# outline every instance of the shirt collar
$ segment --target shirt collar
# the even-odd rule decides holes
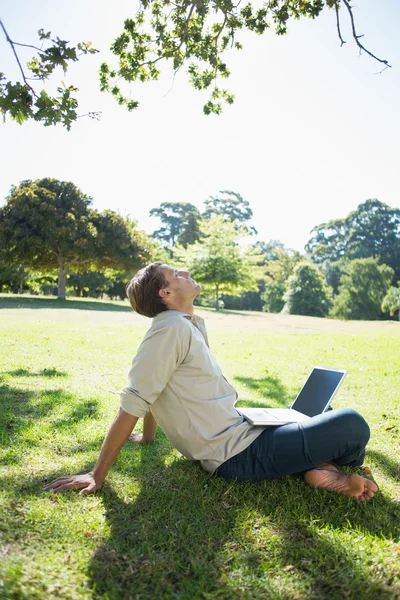
[[[204,321],[202,318],[194,314],[193,315],[189,315],[189,314],[181,311],[173,310],[167,310],[160,313],[154,317],[154,320],[160,321],[161,320],[165,320],[173,316],[181,316],[189,320],[193,320]]]
[[[177,316],[188,317],[190,318],[192,316],[187,313],[175,310],[167,310],[160,313],[153,318],[156,320],[162,320],[170,318],[168,317]]]

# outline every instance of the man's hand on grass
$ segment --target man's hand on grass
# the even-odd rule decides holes
[[[64,476],[60,477],[44,486],[42,490],[54,492],[59,492],[72,489],[81,490],[79,495],[85,495],[93,492],[101,488],[103,482],[96,480],[93,473],[90,472],[85,474],[80,475]]]
[[[44,491],[59,492],[72,489],[80,490],[80,495],[85,495],[100,489],[104,481],[111,466],[117,457],[121,448],[126,441],[137,423],[138,417],[129,414],[120,408],[107,434],[102,446],[99,458],[93,470],[85,474],[60,477],[44,486]]]

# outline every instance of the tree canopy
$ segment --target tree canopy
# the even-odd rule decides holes
[[[292,275],[297,264],[304,262],[305,258],[300,252],[285,248],[283,244],[278,241],[271,241],[267,244],[263,243],[257,245],[267,259],[262,266],[263,277],[265,284],[265,289],[262,295],[262,299],[264,303],[263,310],[270,312],[276,313],[281,311],[285,304],[284,296],[288,279]]]
[[[236,229],[248,234],[257,233],[256,228],[247,226],[247,222],[253,217],[253,212],[248,201],[243,198],[239,193],[233,191],[221,190],[218,196],[211,196],[204,201],[205,210],[202,216],[205,220],[215,216],[220,215],[225,221],[229,221],[233,223]]]
[[[396,277],[400,279],[400,209],[392,208],[376,199],[370,199],[361,204],[344,219],[333,220],[319,225],[313,228],[311,237],[305,248],[311,255],[313,262],[322,263],[327,260],[334,262],[342,259],[351,260],[372,257],[378,259],[381,263],[389,265],[394,270]]]
[[[56,69],[62,70],[64,77],[71,63],[78,61],[82,55],[94,54],[99,51],[92,47],[92,42],[79,42],[75,47],[69,42],[58,37],[51,39],[51,33],[40,29],[37,33],[39,46],[13,41],[0,18],[0,27],[10,45],[19,68],[22,81],[13,82],[7,79],[4,73],[0,72],[0,111],[4,117],[8,114],[11,118],[20,124],[29,119],[42,122],[46,126],[62,123],[69,130],[72,124],[78,117],[78,100],[72,95],[79,90],[73,85],[67,86],[62,80],[57,87],[57,95],[50,95],[46,90],[43,83],[52,77]],[[16,49],[21,47],[29,48],[35,50],[35,55],[26,64],[26,69],[22,65]],[[100,113],[90,112],[87,116],[98,118]],[[40,91],[34,82],[41,82]]]
[[[158,207],[150,210],[150,216],[157,217],[161,220],[162,227],[153,232],[153,236],[168,246],[174,246],[177,242],[185,247],[189,244],[193,244],[200,236],[199,223],[201,216],[199,211],[193,204],[185,202],[164,202]]]
[[[398,287],[391,286],[388,292],[382,301],[381,310],[385,312],[389,312],[392,318],[397,310],[400,321],[400,282],[398,282]]]
[[[0,259],[11,264],[22,265],[34,270],[58,270],[59,298],[65,298],[66,273],[72,268],[76,270],[89,270],[93,267],[104,268],[108,267],[134,270],[150,257],[152,244],[147,235],[135,229],[135,222],[123,219],[120,215],[108,210],[101,213],[91,208],[92,199],[84,194],[72,183],[47,178],[36,181],[25,180],[18,186],[13,186],[4,206],[0,208]]]
[[[373,320],[378,319],[382,316],[381,307],[384,298],[389,289],[391,281],[393,277],[393,269],[386,265],[380,265],[376,259],[371,257],[363,259],[356,259],[348,263],[346,273],[341,277],[339,289],[339,293],[334,299],[332,315],[339,318],[361,320]]]
[[[221,85],[230,75],[227,59],[227,50],[242,50],[242,32],[249,31],[261,36],[272,26],[278,35],[287,34],[288,20],[304,18],[316,19],[325,8],[335,10],[337,31],[341,46],[345,43],[341,31],[343,13],[350,22],[353,41],[359,49],[381,63],[384,69],[390,66],[387,60],[379,58],[364,46],[356,27],[354,15],[349,0],[272,0],[255,7],[250,1],[244,4],[230,0],[141,0],[139,13],[125,20],[123,31],[112,43],[111,49],[117,60],[115,66],[102,62],[100,69],[100,89],[111,93],[119,104],[131,111],[138,107],[139,102],[129,96],[130,83],[157,80],[162,62],[170,64],[175,73],[184,66],[194,89],[210,91],[209,99],[202,108],[205,114],[221,114],[223,103],[233,104],[235,96]],[[97,53],[90,42],[82,42],[74,46],[42,29],[38,33],[39,41],[36,45],[17,42],[11,38],[4,23],[0,21],[0,26],[13,52],[23,81],[13,82],[0,72],[0,111],[20,123],[31,118],[49,125],[60,122],[69,129],[78,116],[77,111],[78,103],[73,94],[79,90],[73,85],[67,87],[61,82],[57,89],[57,95],[49,95],[44,85],[58,66],[67,71],[69,63],[77,61],[81,55]],[[36,52],[25,68],[21,63],[18,53],[21,46],[30,48]]]
[[[287,279],[287,290],[284,298],[287,303],[287,308],[290,314],[306,315],[320,317],[326,317],[331,306],[331,291],[328,287],[322,274],[315,266],[308,262],[301,262],[295,267],[293,274]]]
[[[201,283],[205,293],[213,293],[217,311],[221,293],[233,294],[257,289],[254,267],[259,256],[254,250],[241,248],[238,243],[240,237],[243,237],[247,233],[238,231],[232,222],[224,220],[221,215],[216,215],[202,222],[200,226],[201,234],[201,239],[194,244],[189,246],[184,250],[178,247],[174,251],[174,255],[191,273],[194,279]]]

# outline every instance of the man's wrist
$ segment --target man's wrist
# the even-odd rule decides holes
[[[94,468],[90,473],[93,477],[95,479],[96,485],[102,486],[103,483],[105,479],[106,475],[101,473],[100,469],[98,469]]]

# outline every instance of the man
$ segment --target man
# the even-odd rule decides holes
[[[330,411],[302,422],[276,427],[254,428],[234,409],[238,394],[225,378],[209,348],[204,321],[194,315],[193,301],[200,292],[200,285],[193,280],[188,271],[180,271],[157,261],[140,270],[126,288],[132,307],[140,314],[153,318],[152,324],[144,338],[133,361],[129,376],[129,385],[121,394],[121,406],[104,441],[99,458],[93,470],[87,474],[61,477],[46,485],[44,489],[58,492],[69,489],[80,489],[82,494],[93,492],[101,487],[109,469],[127,440],[141,443],[154,440],[157,421],[172,444],[187,458],[198,461],[205,470],[216,476],[244,481],[276,478],[291,474],[303,473],[307,484],[351,496],[361,501],[371,499],[378,488],[373,482],[356,474],[339,473],[337,465],[357,466],[363,463],[366,445],[369,439],[369,428],[362,416],[352,409]],[[131,433],[140,417],[145,419],[143,436]]]

